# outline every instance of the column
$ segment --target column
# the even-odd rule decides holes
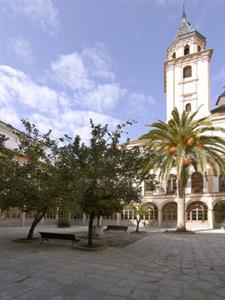
[[[208,209],[208,224],[210,229],[213,229],[213,210],[212,209]]]
[[[208,182],[205,176],[203,176],[203,193],[208,193]]]
[[[86,223],[86,214],[84,212],[83,215],[82,222],[84,226]]]
[[[186,188],[185,189],[186,194],[191,194],[191,177],[189,176]]]
[[[26,213],[24,212],[22,212],[22,224],[23,228],[25,225]]]
[[[117,225],[118,227],[120,225],[121,215],[121,213],[116,213],[116,217]]]
[[[59,208],[56,208],[55,217],[56,220],[60,219],[59,218]]]
[[[162,209],[158,209],[158,226],[161,227],[162,221]]]
[[[144,180],[141,184],[141,194],[143,198],[144,196]]]
[[[219,177],[215,176],[213,176],[213,192],[218,193],[219,191]]]

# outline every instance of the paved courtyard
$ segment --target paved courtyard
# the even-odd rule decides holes
[[[225,299],[225,234],[221,232],[202,233],[181,235],[156,232],[150,232],[134,243],[123,247],[110,247],[105,250],[94,252],[90,252],[71,249],[69,241],[52,241],[49,245],[13,243],[12,239],[25,236],[26,228],[1,228],[0,233],[0,300],[18,299],[23,300],[73,300],[129,300],[172,300],[176,299],[189,300],[218,300]],[[69,231],[82,229],[73,227]]]

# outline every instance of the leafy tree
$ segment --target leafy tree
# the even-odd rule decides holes
[[[146,170],[155,170],[159,171],[159,178],[168,180],[172,168],[175,168],[177,177],[177,196],[178,210],[177,231],[186,231],[185,220],[185,186],[186,188],[190,167],[193,166],[196,172],[200,172],[202,175],[206,175],[208,164],[212,169],[215,176],[225,173],[225,160],[221,157],[225,155],[225,142],[224,138],[218,136],[215,132],[225,132],[224,128],[214,127],[210,117],[206,117],[199,119],[196,118],[198,111],[191,113],[185,111],[180,115],[176,107],[172,112],[171,118],[167,123],[160,121],[147,125],[153,128],[146,134],[141,137],[141,139],[148,139],[148,144],[155,152],[155,156],[151,158],[146,166]]]
[[[17,207],[26,212],[31,212],[34,214],[34,218],[26,239],[32,239],[34,230],[37,225],[44,216],[48,210],[52,209],[58,205],[60,186],[57,175],[56,169],[54,165],[54,155],[50,148],[54,145],[54,141],[50,139],[50,131],[46,134],[42,135],[38,130],[34,124],[31,124],[27,121],[23,120],[22,122],[25,127],[25,132],[15,132],[19,140],[19,144],[14,155],[14,176],[12,180],[7,200],[3,204],[5,208],[10,207]]]
[[[141,188],[134,183],[140,178],[144,162],[143,156],[139,148],[128,149],[127,144],[119,145],[119,141],[125,125],[118,125],[117,129],[113,132],[109,131],[108,126],[96,125],[91,120],[91,136],[89,145],[85,145],[81,143],[78,136],[71,142],[60,150],[59,158],[59,162],[68,180],[68,187],[66,191],[68,198],[73,199],[78,202],[83,212],[89,215],[88,234],[88,246],[92,248],[93,242],[93,222],[96,217],[104,215],[110,215],[115,212],[121,211],[122,207],[131,201],[139,201],[141,194]]]
[[[11,150],[7,148],[5,144],[8,139],[8,138],[5,137],[5,135],[0,134],[0,208],[4,210],[4,203],[8,200],[10,188],[13,184],[13,180],[15,177],[15,169],[14,167],[15,163],[13,159],[14,154]]]

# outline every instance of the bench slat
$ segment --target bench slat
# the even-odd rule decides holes
[[[39,232],[41,236],[42,240],[41,238],[41,243],[45,242],[43,241],[45,240],[49,242],[48,240],[51,239],[70,240],[72,241],[72,245],[80,240],[76,239],[75,234],[67,233],[61,233],[45,232]]]

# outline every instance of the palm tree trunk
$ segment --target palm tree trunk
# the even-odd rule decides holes
[[[185,187],[182,182],[183,181],[178,180],[177,185],[177,197],[177,225],[176,230],[181,232],[185,232],[186,231],[186,227],[185,210]]]

